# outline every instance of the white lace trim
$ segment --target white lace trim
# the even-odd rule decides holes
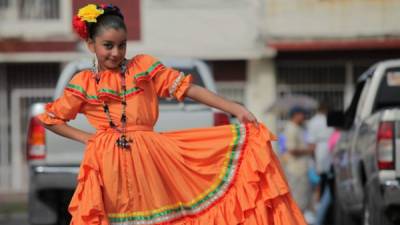
[[[51,112],[47,112],[47,115],[52,118],[54,119],[57,118],[56,115]]]
[[[169,98],[167,99],[171,100],[172,98],[176,98],[175,94],[177,89],[178,88],[185,77],[185,75],[182,71],[173,83],[169,88]]]

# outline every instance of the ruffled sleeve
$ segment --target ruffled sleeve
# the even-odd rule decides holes
[[[151,56],[147,55],[137,55],[134,60],[137,65],[141,68],[141,72],[134,75],[134,78],[138,84],[143,81],[152,81],[155,87],[156,92],[159,97],[168,98],[175,98],[179,101],[183,101],[186,93],[192,82],[192,75],[183,73],[172,68],[167,67],[162,64],[159,60]]]
[[[82,77],[81,72],[73,77],[65,89],[62,96],[57,99],[53,102],[47,103],[45,107],[45,112],[36,117],[43,123],[47,125],[56,125],[65,123],[75,118],[77,114],[81,111],[82,106],[85,104],[86,100],[82,83]]]

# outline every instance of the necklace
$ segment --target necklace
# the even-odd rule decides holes
[[[121,128],[117,127],[115,123],[113,121],[110,114],[109,107],[106,101],[102,101],[103,110],[105,113],[109,122],[110,127],[120,133],[120,137],[116,140],[116,145],[121,148],[126,150],[131,148],[130,147],[130,143],[132,143],[132,139],[126,136],[126,123],[127,119],[126,114],[126,108],[127,104],[126,99],[126,83],[125,76],[127,60],[125,59],[121,64],[120,68],[120,72],[122,91],[122,98],[121,103],[122,107],[122,111],[120,120],[121,124]],[[94,67],[95,78],[97,83],[98,83],[100,79],[98,71],[97,66]]]

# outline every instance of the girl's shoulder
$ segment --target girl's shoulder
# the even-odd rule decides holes
[[[66,86],[65,90],[70,93],[81,98],[82,99],[88,102],[96,103],[100,103],[98,98],[97,95],[97,91],[96,84],[93,72],[92,71],[88,69],[89,70],[83,70],[75,74],[71,79]]]
[[[157,58],[147,54],[141,54],[134,56],[130,61],[128,66],[129,70],[129,73],[134,75],[133,76],[134,80],[138,81],[145,80],[150,80],[160,69],[164,68],[164,66]]]
[[[135,56],[130,60],[130,65],[133,66],[146,67],[150,66],[156,62],[160,61],[155,57],[151,55],[147,54],[139,54]]]
[[[94,75],[91,69],[86,69],[78,72],[73,75],[69,82],[71,85],[71,83],[73,84],[82,85],[86,86],[90,80],[94,79]]]

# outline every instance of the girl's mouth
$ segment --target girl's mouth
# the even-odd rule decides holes
[[[120,60],[116,59],[109,59],[110,60],[107,60],[113,64],[117,64],[121,61]]]

